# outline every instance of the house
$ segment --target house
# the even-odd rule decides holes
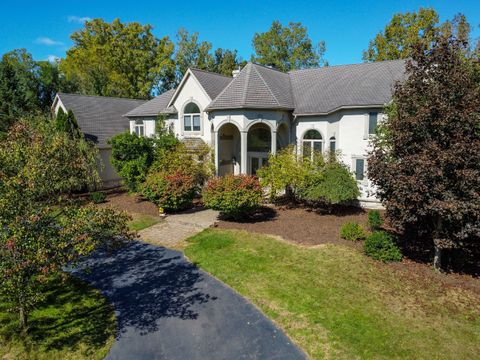
[[[75,94],[58,93],[56,96],[52,105],[52,110],[56,115],[61,107],[64,112],[72,110],[79,126],[83,133],[86,139],[92,141],[99,149],[99,153],[103,166],[100,167],[100,176],[105,188],[117,186],[120,184],[121,178],[116,172],[110,163],[111,147],[107,142],[108,139],[115,135],[129,130],[129,122],[123,115],[131,110],[140,106],[146,102],[145,100],[139,100],[109,97],[79,95]]]
[[[405,60],[388,61],[297,70],[286,73],[250,62],[240,71],[234,71],[233,78],[196,69],[189,69],[176,89],[170,90],[126,112],[124,116],[129,119],[130,131],[142,136],[152,136],[155,131],[155,124],[159,115],[164,116],[178,138],[189,143],[203,141],[214,149],[216,170],[218,175],[246,173],[253,174],[268,161],[268,154],[294,143],[298,152],[312,157],[312,149],[324,152],[337,151],[341,160],[349,167],[359,183],[362,203],[376,202],[375,191],[366,175],[369,138],[374,134],[377,123],[383,120],[382,108],[391,100],[393,85],[404,78]]]

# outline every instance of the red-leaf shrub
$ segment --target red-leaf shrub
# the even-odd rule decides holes
[[[224,215],[237,219],[249,214],[259,208],[263,197],[263,190],[257,178],[252,176],[244,175],[228,175],[223,177],[217,177],[210,180],[204,188],[202,194],[204,203],[206,207],[220,211]]]
[[[163,171],[153,172],[148,175],[145,182],[142,187],[142,195],[167,211],[176,211],[185,209],[191,207],[197,188],[195,177],[180,170],[178,170],[172,174],[169,174]]]

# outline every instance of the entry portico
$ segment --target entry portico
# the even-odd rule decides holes
[[[289,131],[290,117],[288,113],[281,111],[268,111],[260,112],[257,110],[246,110],[232,114],[232,111],[227,112],[220,111],[211,116],[216,169],[218,175],[223,175],[231,173],[236,174],[255,174],[257,169],[266,163],[269,153],[275,154],[277,149],[284,147],[289,143]]]

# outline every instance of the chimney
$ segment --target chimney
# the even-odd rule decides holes
[[[232,71],[232,74],[233,78],[236,78],[239,73],[240,73],[240,69],[236,69]]]

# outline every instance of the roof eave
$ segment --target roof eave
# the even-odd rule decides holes
[[[323,116],[328,115],[341,110],[354,109],[376,108],[380,107],[384,108],[385,104],[369,104],[367,105],[353,105],[343,106],[337,107],[326,112],[322,112],[300,113],[296,113],[294,110],[293,115],[296,116]]]
[[[268,105],[262,106],[259,105],[255,106],[249,106],[246,105],[242,106],[222,107],[207,107],[204,111],[211,112],[209,111],[228,110],[236,110],[240,109],[243,110],[247,109],[256,110],[254,109],[266,110],[270,109],[272,110],[276,110],[293,111],[294,109],[293,107],[273,106]]]

